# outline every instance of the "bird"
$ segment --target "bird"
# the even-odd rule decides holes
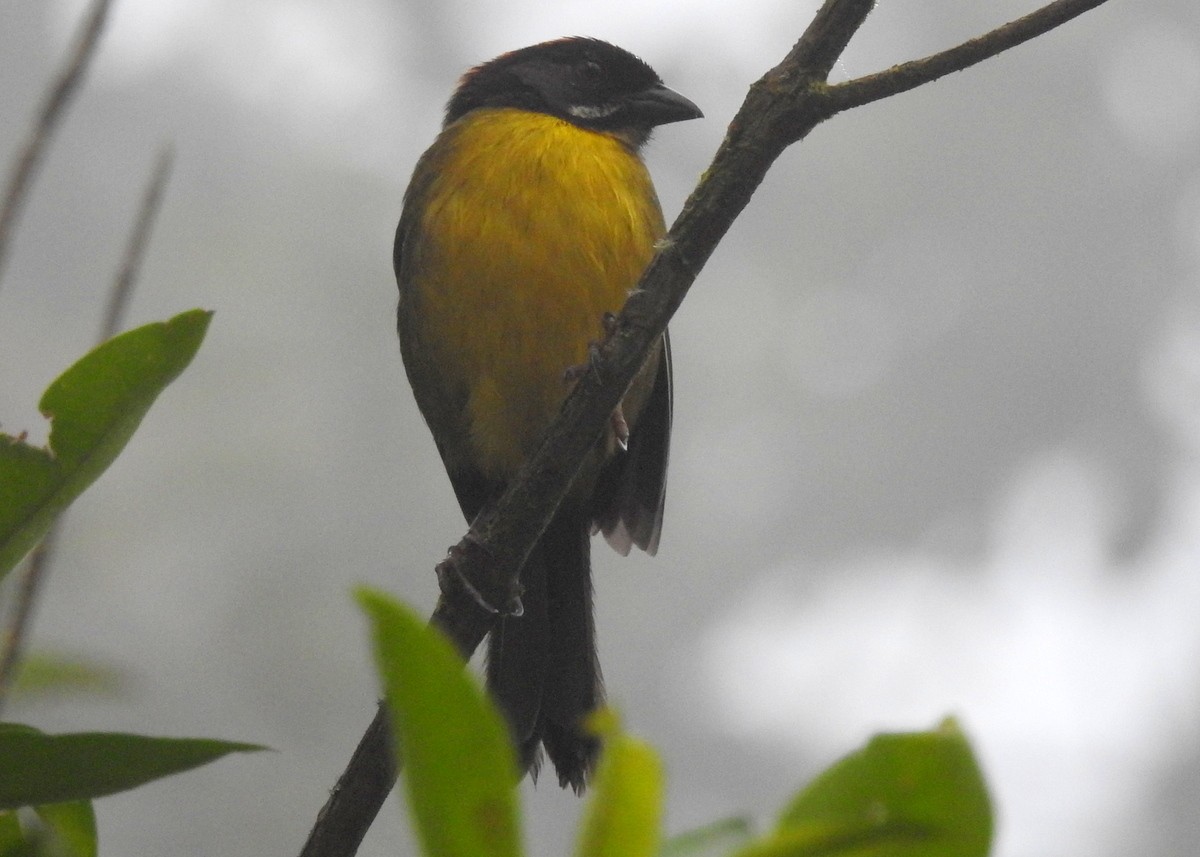
[[[666,86],[647,62],[599,38],[567,37],[511,51],[466,71],[450,97],[439,136],[418,160],[403,199],[392,257],[399,290],[397,326],[405,372],[468,523],[499,495],[531,454],[652,257],[666,229],[656,191],[640,154],[655,127],[703,116],[696,104]],[[582,793],[598,757],[600,742],[585,726],[586,715],[603,703],[604,692],[596,649],[590,559],[590,538],[598,531],[624,556],[634,545],[652,556],[658,549],[662,524],[672,416],[671,347],[664,331],[520,571],[523,612],[499,617],[488,636],[485,675],[489,692],[508,722],[520,770],[537,777],[544,747],[563,787]]]

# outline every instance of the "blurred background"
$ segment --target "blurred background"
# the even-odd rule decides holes
[[[928,728],[952,712],[976,742],[998,804],[1001,857],[1191,856],[1200,830],[1200,5],[1192,0],[1111,3],[1030,44],[922,89],[835,118],[785,155],[707,266],[673,324],[677,387],[671,483],[660,555],[623,560],[596,542],[600,644],[611,700],[666,759],[671,831],[746,811],[765,824],[793,790],[874,731]],[[103,853],[294,854],[372,713],[376,690],[352,585],[383,586],[428,612],[437,594],[431,567],[464,530],[449,484],[405,383],[393,327],[392,234],[413,162],[438,131],[443,104],[462,70],[506,50],[569,33],[605,37],[643,56],[708,118],[661,129],[647,154],[669,221],[704,168],[750,83],[781,58],[808,22],[816,2],[682,0],[430,3],[395,0],[117,0],[96,64],[54,144],[20,226],[0,295],[0,423],[45,438],[36,402],[44,386],[90,346],[145,182],[161,145],[174,143],[177,161],[131,309],[129,327],[200,305],[217,313],[197,361],[162,397],[125,454],[73,508],[35,621],[34,648],[93,656],[125,672],[121,694],[90,700],[40,700],[5,712],[50,731],[105,729],[261,741],[279,752],[236,758],[98,803]],[[84,11],[81,1],[6,0],[0,8],[0,154],[8,165]],[[949,46],[1035,8],[1035,1],[892,0],[876,9],[833,74],[856,77]],[[554,856],[570,849],[580,804],[548,780],[523,790],[530,854]],[[393,799],[367,838],[363,856],[413,852],[403,813]]]

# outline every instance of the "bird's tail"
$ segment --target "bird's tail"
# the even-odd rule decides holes
[[[599,740],[583,729],[583,718],[603,702],[603,690],[595,643],[590,566],[590,519],[582,510],[565,501],[531,554],[522,572],[524,615],[501,619],[488,639],[487,680],[490,691],[510,722],[522,770],[531,769],[536,777],[542,744],[554,765],[561,784],[582,792],[599,750]]]

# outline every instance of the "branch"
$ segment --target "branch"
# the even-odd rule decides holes
[[[103,342],[115,336],[121,327],[126,312],[127,304],[140,269],[153,224],[157,217],[174,161],[174,148],[168,144],[160,152],[149,182],[143,194],[136,219],[110,294],[104,320],[102,324],[99,341]]]
[[[380,701],[373,720],[358,744],[346,769],[332,790],[326,803],[320,811],[299,857],[349,857],[354,854],[395,782],[397,774],[390,738],[390,722],[385,704]]]
[[[57,545],[59,527],[55,524],[45,535],[28,557],[24,572],[16,588],[12,619],[0,637],[0,711],[18,674],[28,627],[37,599],[41,584],[52,561]]]
[[[467,659],[500,614],[520,607],[519,570],[573,480],[582,460],[599,438],[608,418],[715,248],[747,203],[778,156],[791,144],[804,138],[816,125],[843,110],[907,90],[990,57],[1049,30],[1106,0],[1057,0],[1037,12],[943,53],[833,87],[826,82],[830,70],[875,4],[872,0],[827,0],[785,59],[752,85],[712,163],[675,222],[619,316],[614,332],[599,348],[594,370],[579,380],[539,448],[495,504],[482,510],[467,534],[436,567],[441,595],[431,622],[443,630]],[[301,857],[346,857],[353,854],[384,797],[360,786],[372,777],[386,791],[396,777],[388,746],[383,706],[317,820]],[[365,825],[359,830],[346,822],[352,815]]]
[[[954,72],[960,71],[1043,34],[1100,5],[1107,0],[1056,0],[1045,7],[950,49],[923,58],[898,65],[886,70],[832,86],[827,91],[827,97],[837,111],[859,106],[910,90]]]
[[[7,260],[7,246],[17,217],[26,199],[31,180],[49,144],[50,139],[70,99],[77,89],[86,68],[94,55],[112,0],[95,0],[81,28],[73,51],[44,100],[35,123],[22,147],[9,179],[3,203],[0,207],[0,278]]]
[[[441,596],[432,620],[469,657],[499,614],[519,606],[519,570],[570,485],[583,459],[600,438],[603,427],[715,247],[747,204],[779,153],[833,113],[812,95],[874,4],[871,0],[828,0],[785,59],[753,85],[704,177],[687,202],[618,318],[615,330],[599,348],[593,371],[580,378],[535,455],[528,460],[497,503],[481,511],[465,537],[437,567]]]

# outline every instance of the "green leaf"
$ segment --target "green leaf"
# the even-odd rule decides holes
[[[116,733],[84,733],[49,735],[18,724],[0,724],[0,809],[33,806],[88,799],[131,789],[150,781],[200,766],[233,752],[248,752],[264,749],[256,745],[204,739],[162,738]]]
[[[381,593],[363,589],[356,594],[360,604],[371,620],[374,654],[383,683],[399,755],[403,757],[408,800],[425,856],[434,857],[516,857],[520,852],[516,787],[518,776],[506,725],[448,641],[408,608]]]
[[[15,810],[7,811],[0,810],[0,857],[36,857],[32,846],[25,838],[18,815]]]
[[[592,792],[586,809],[578,853],[579,857],[656,857],[660,845],[663,780],[661,763],[656,753],[646,744],[623,733],[611,712],[601,711],[592,716],[593,728],[605,737],[604,748],[592,784]]]
[[[76,801],[17,810],[0,810],[0,857],[96,857],[97,847],[95,816],[91,801]]]
[[[932,732],[876,735],[863,749],[844,758],[816,778],[783,812],[776,833],[739,852],[740,857],[799,857],[835,855],[839,857],[985,857],[989,850],[992,828],[991,808],[983,778],[965,737],[951,719]]]
[[[750,838],[752,831],[750,820],[744,816],[725,819],[673,836],[665,842],[659,853],[660,857],[709,857],[709,855],[726,854],[735,846],[743,843]]]
[[[118,668],[95,661],[54,653],[32,653],[22,659],[13,688],[13,697],[75,693],[114,695],[120,691],[125,681],[125,676]]]
[[[16,437],[0,433],[0,580],[41,539],[57,516],[108,467],[119,454],[160,392],[189,365],[203,338],[212,313],[194,309],[165,322],[149,324],[113,338],[84,356],[49,386],[38,407],[52,421],[48,448],[33,447]]]
[[[778,830],[767,836],[759,839],[735,852],[735,857],[843,857],[848,854],[856,855],[860,852],[846,850],[846,843],[832,839],[824,839],[813,830],[793,829],[791,830]]]
[[[94,810],[91,801],[82,800],[34,807],[34,811],[43,828],[39,840],[39,853],[51,857],[97,857],[97,835]]]

